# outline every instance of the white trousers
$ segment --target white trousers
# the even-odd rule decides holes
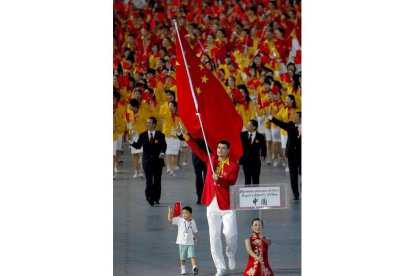
[[[236,210],[220,210],[216,198],[214,197],[211,203],[207,208],[207,217],[209,228],[210,244],[212,257],[215,264],[217,270],[220,269],[226,269],[224,258],[222,251],[221,229],[223,223],[223,234],[225,235],[226,245],[226,253],[227,257],[235,257],[237,249],[237,227]]]

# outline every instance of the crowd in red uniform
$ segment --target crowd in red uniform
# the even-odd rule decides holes
[[[113,81],[114,171],[116,172],[123,141],[127,136],[131,139],[141,132],[145,131],[145,122],[151,116],[158,119],[157,130],[162,131],[169,139],[177,139],[174,132],[180,123],[179,114],[179,103],[176,99],[175,59],[176,53],[175,29],[173,19],[177,20],[179,31],[197,53],[201,61],[220,81],[231,99],[245,126],[252,118],[259,122],[258,131],[266,135],[268,155],[267,164],[275,166],[281,164],[286,166],[287,160],[283,152],[286,146],[287,134],[264,117],[264,111],[285,122],[291,121],[295,113],[301,110],[301,4],[300,0],[279,0],[273,1],[235,0],[213,1],[203,0],[181,1],[174,0],[160,1],[134,1],[124,2],[114,0],[113,13]],[[167,171],[173,176],[178,165],[178,152],[171,153],[167,155]],[[139,163],[142,153],[134,151],[134,177],[143,177],[142,168]],[[183,163],[187,163],[187,150],[186,143],[181,144],[185,151]]]

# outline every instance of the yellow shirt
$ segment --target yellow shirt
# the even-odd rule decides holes
[[[286,107],[282,109],[281,108],[280,112],[274,117],[286,123],[292,121],[294,116],[296,112],[300,111],[300,109],[292,107],[290,113],[288,111],[290,110]],[[282,129],[281,130],[281,135],[287,135],[287,131]]]
[[[295,94],[293,91],[293,85],[291,86],[287,89],[287,94],[291,94],[294,95],[296,104],[299,109],[301,109],[301,88],[298,89],[298,92],[297,90]]]
[[[113,115],[113,141],[117,141],[117,117],[115,113]]]
[[[115,114],[117,117],[117,134],[123,134],[126,129],[126,119],[127,103],[123,104],[118,103],[118,106]]]
[[[235,107],[236,109],[236,110],[241,117],[243,121],[243,126],[246,127],[246,126],[249,121],[250,120],[255,118],[255,113],[252,101],[250,101],[248,105],[248,110],[245,110],[245,108],[243,104],[239,103],[237,103]]]
[[[150,108],[146,102],[142,102],[140,107],[139,108],[137,113],[135,113],[131,110],[128,110],[130,122],[131,123],[129,129],[128,127],[128,132],[131,136],[135,133],[138,135],[143,132],[146,131],[146,123],[149,117],[152,116],[155,112],[155,108]]]
[[[220,161],[220,159],[216,168],[216,172],[220,177],[220,173],[222,173],[224,165],[224,164],[229,165],[229,157],[227,157],[224,161]],[[214,189],[214,197],[216,197],[216,192]]]
[[[162,131],[165,135],[166,138],[177,138],[176,134],[176,130],[179,124],[180,119],[179,118],[178,116],[175,116],[174,120],[173,120],[171,112],[167,112],[164,114],[164,120],[163,131]]]

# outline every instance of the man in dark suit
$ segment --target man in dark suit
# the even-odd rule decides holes
[[[255,120],[250,120],[247,124],[247,131],[242,132],[240,135],[242,141],[243,149],[243,155],[240,160],[240,165],[243,165],[243,169],[245,177],[245,184],[260,184],[259,177],[260,179],[261,161],[266,159],[267,148],[264,135],[257,132],[258,122]]]
[[[161,196],[161,182],[162,170],[165,165],[164,158],[167,146],[165,136],[162,132],[156,131],[157,120],[153,117],[149,117],[146,124],[147,130],[139,135],[138,141],[134,142],[130,138],[130,145],[137,149],[143,148],[143,167],[146,179],[146,187],[145,194],[148,202],[152,207],[154,203],[158,204]]]
[[[286,148],[286,156],[288,159],[288,164],[290,173],[291,185],[295,200],[299,199],[298,174],[302,175],[301,174],[301,112],[296,112],[293,118],[293,122],[291,121],[287,123],[281,121],[266,113],[265,114],[269,119],[273,123],[277,125],[288,132],[288,138]]]

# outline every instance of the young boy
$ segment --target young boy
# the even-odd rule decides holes
[[[172,217],[172,206],[169,206],[168,217],[168,221],[172,221],[172,224],[178,226],[178,231],[176,243],[179,244],[180,259],[181,269],[181,275],[186,275],[185,260],[191,257],[191,262],[193,266],[193,275],[197,275],[199,270],[196,265],[195,250],[194,239],[198,244],[199,242],[198,232],[195,221],[191,219],[192,213],[192,208],[188,206],[182,208],[182,217]]]

